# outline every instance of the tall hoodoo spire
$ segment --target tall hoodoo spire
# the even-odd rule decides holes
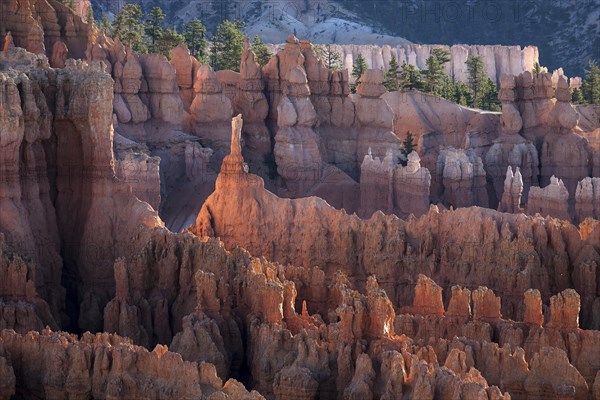
[[[241,113],[232,119],[232,134],[231,139],[230,152],[223,160],[216,184],[217,188],[233,184],[234,186],[247,185],[253,182],[263,182],[260,178],[254,175],[250,174],[248,166],[245,162],[242,153],[241,138],[241,134],[243,123],[243,119]]]
[[[239,114],[232,118],[232,130],[230,152],[224,159],[221,168],[220,175],[226,175],[243,174],[248,173],[248,167],[242,155],[241,138],[241,132],[243,124],[242,114]]]
[[[243,163],[243,158],[241,155],[241,131],[243,124],[243,119],[241,114],[239,114],[232,118],[232,132],[230,152],[230,156],[239,156]]]

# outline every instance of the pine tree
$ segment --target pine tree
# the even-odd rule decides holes
[[[389,68],[385,74],[384,85],[388,91],[395,91],[399,90],[399,66],[397,60],[393,54],[389,64]]]
[[[239,21],[233,22],[226,20],[217,26],[215,35],[212,38],[211,56],[212,65],[215,70],[232,70],[238,72],[242,53],[243,52],[244,34],[241,30],[243,27],[243,23]]]
[[[472,100],[471,93],[469,87],[465,83],[461,82],[456,82],[458,83],[453,84],[453,96],[451,101],[464,106],[468,106],[472,104]]]
[[[177,46],[184,43],[185,39],[183,35],[178,33],[174,30],[168,28],[163,31],[161,35],[158,39],[155,45],[155,49],[156,53],[161,54],[165,56],[170,59],[171,57],[171,51]]]
[[[423,72],[424,76],[424,89],[427,93],[431,93],[438,96],[442,94],[444,85],[444,81],[447,76],[444,70],[444,65],[450,61],[450,55],[449,50],[438,48],[432,50],[431,55],[426,59],[427,70]]]
[[[421,74],[419,70],[415,66],[411,64],[403,63],[399,77],[399,89],[414,89],[421,90],[423,87],[423,83],[421,79]]]
[[[195,19],[190,21],[183,25],[183,35],[187,46],[191,55],[197,58],[201,63],[208,63],[208,56],[206,48],[207,43],[206,36],[206,28],[199,20]]]
[[[313,49],[316,57],[323,61],[324,65],[331,70],[342,70],[342,57],[340,53],[332,49],[330,44],[326,45],[313,45]]]
[[[121,41],[125,45],[137,51],[143,50],[142,39],[142,27],[140,23],[143,14],[141,8],[138,4],[126,4],[121,10],[112,23],[113,29],[113,36]]]
[[[107,36],[111,36],[111,25],[109,20],[105,13],[104,15],[103,13],[101,20],[100,21],[99,27],[100,31],[104,33]]]
[[[259,64],[262,67],[268,63],[272,56],[272,54],[269,49],[260,38],[258,35],[255,35],[252,42],[252,49],[256,57],[256,60]]]
[[[581,104],[585,103],[585,100],[580,89],[578,88],[573,90],[572,95],[571,103],[574,104]]]
[[[351,84],[350,87],[351,93],[356,93],[356,89],[360,82],[360,78],[363,74],[363,73],[367,71],[368,67],[366,60],[363,55],[359,53],[353,65],[352,72],[352,76],[355,77],[355,83]]]
[[[401,152],[400,163],[404,166],[408,165],[407,164],[408,159],[408,155],[415,150],[414,138],[410,131],[407,131],[406,137],[404,141],[403,142],[403,146],[401,150]]]
[[[485,83],[486,75],[484,64],[480,56],[476,56],[470,55],[467,59],[466,63],[468,71],[468,85],[471,92],[472,98],[472,102],[471,106],[476,107],[480,105],[483,94],[482,90]]]
[[[481,103],[477,106],[483,110],[496,111],[501,111],[501,106],[498,97],[498,91],[496,85],[489,77],[484,80],[484,83],[482,89]]]
[[[532,72],[535,76],[539,75],[541,72],[541,64],[540,66],[539,62],[535,62],[533,67]]]
[[[361,79],[360,78],[363,74],[363,73],[367,71],[368,67],[366,60],[363,55],[359,53],[353,65],[352,76],[353,76],[357,79]]]
[[[591,60],[589,63],[589,69],[584,70],[586,75],[583,81],[581,90],[584,100],[588,104],[600,104],[600,69],[596,61]]]
[[[146,35],[151,41],[149,48],[151,52],[155,53],[159,52],[157,49],[157,42],[161,37],[163,33],[162,23],[166,17],[165,13],[163,11],[160,7],[153,7],[150,13],[149,18],[145,21],[144,26],[144,30]]]

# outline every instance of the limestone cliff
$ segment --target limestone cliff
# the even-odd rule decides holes
[[[532,70],[534,64],[539,61],[538,49],[534,46],[529,46],[522,48],[518,46],[498,46],[456,45],[451,46],[410,44],[399,44],[394,46],[384,45],[331,44],[331,49],[341,54],[344,68],[351,72],[356,58],[359,54],[363,55],[369,68],[388,70],[392,54],[400,65],[406,63],[414,65],[420,69],[426,69],[426,60],[430,55],[432,50],[436,48],[444,48],[449,51],[451,60],[445,67],[445,72],[456,81],[467,82],[467,69],[465,63],[469,55],[478,55],[482,57],[486,70],[487,75],[499,85],[501,74],[517,75],[523,72]],[[271,46],[272,50],[277,50],[280,46]]]

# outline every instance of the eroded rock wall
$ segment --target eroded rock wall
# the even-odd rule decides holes
[[[0,229],[13,251],[28,255],[38,270],[34,282],[40,297],[50,305],[54,318],[64,324],[69,323],[66,314],[80,320],[69,322],[84,329],[97,330],[101,325],[101,308],[113,295],[112,259],[124,250],[120,245],[122,239],[143,225],[154,226],[160,223],[155,212],[132,195],[130,186],[116,180],[114,170],[112,115],[113,82],[98,63],[68,61],[64,69],[52,70],[44,59],[14,47],[3,55],[6,66],[15,65],[19,67],[1,73],[3,89],[2,131],[2,183],[7,189],[2,199]],[[70,300],[65,314],[65,289]]]

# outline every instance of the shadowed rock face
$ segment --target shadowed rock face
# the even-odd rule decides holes
[[[2,105],[2,164],[0,176],[5,195],[0,199],[1,209],[0,227],[11,250],[25,255],[36,264],[36,272],[31,278],[40,297],[48,303],[56,321],[66,323],[65,306],[65,288],[71,307],[81,312],[81,319],[70,323],[85,329],[98,330],[101,325],[101,309],[113,294],[112,259],[122,251],[117,243],[141,225],[156,226],[160,223],[152,209],[132,196],[130,186],[116,180],[114,173],[112,114],[112,80],[97,64],[69,61],[64,69],[49,70],[40,58],[15,47],[4,55],[7,63],[21,64],[19,69],[0,73]],[[70,309],[71,319],[80,314]]]

